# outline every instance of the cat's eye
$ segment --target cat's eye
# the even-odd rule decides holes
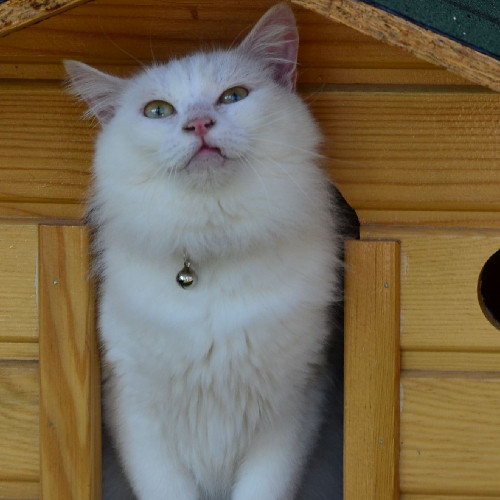
[[[234,87],[228,89],[223,92],[218,101],[221,104],[231,104],[239,101],[247,97],[249,93],[247,89],[243,87],[238,86]]]
[[[159,100],[155,100],[147,104],[144,109],[144,116],[154,119],[158,119],[165,118],[172,115],[175,111],[174,107],[169,103],[165,101]]]

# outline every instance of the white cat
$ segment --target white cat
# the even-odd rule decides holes
[[[103,126],[96,147],[90,219],[95,228],[101,278],[99,327],[108,379],[104,388],[105,416],[136,496],[142,500],[290,500],[294,497],[318,431],[325,386],[323,371],[331,328],[327,308],[341,295],[338,275],[340,244],[327,180],[318,166],[320,133],[306,106],[295,93],[298,37],[293,14],[285,4],[270,9],[237,48],[193,55],[149,68],[129,79],[116,78],[78,62],[66,61],[73,91],[82,97]]]

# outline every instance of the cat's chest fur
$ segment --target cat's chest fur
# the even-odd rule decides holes
[[[184,290],[175,282],[175,275],[182,263],[182,259],[172,258],[156,263],[134,259],[134,265],[127,264],[127,254],[120,249],[107,249],[108,271],[102,304],[101,326],[106,347],[107,359],[120,368],[120,376],[129,401],[134,401],[164,427],[162,433],[170,443],[175,443],[177,456],[206,483],[229,484],[233,478],[233,470],[257,430],[273,419],[296,413],[303,402],[304,394],[299,388],[310,384],[310,365],[323,360],[320,340],[324,335],[325,318],[314,305],[315,296],[328,295],[328,280],[321,280],[322,274],[328,270],[317,264],[312,247],[310,260],[303,260],[304,250],[297,241],[295,251],[280,252],[278,247],[250,252],[244,259],[220,258],[197,263],[198,282],[192,289]],[[308,289],[311,301],[308,307],[304,302],[304,288]]]

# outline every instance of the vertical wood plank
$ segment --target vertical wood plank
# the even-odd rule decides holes
[[[40,422],[41,490],[43,500],[98,500],[100,496],[101,475],[100,430],[100,381],[98,351],[94,325],[94,294],[92,284],[89,278],[88,235],[85,227],[55,226],[41,226],[39,235],[40,353]]]
[[[400,278],[399,243],[387,241],[348,241],[346,247],[345,317],[345,360],[344,469],[344,500],[362,500],[399,499],[399,480],[398,473],[399,451],[399,302]]]
[[[9,224],[2,221],[0,229],[0,342],[28,342],[35,343],[38,338],[38,308],[36,296],[36,275],[38,244],[37,239],[37,227],[33,224]]]

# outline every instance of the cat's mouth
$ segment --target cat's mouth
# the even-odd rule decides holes
[[[223,165],[226,159],[220,148],[211,146],[204,141],[199,148],[194,154],[189,161],[186,167],[189,169],[214,168],[218,167]]]
[[[223,156],[221,151],[220,148],[214,147],[212,147],[206,144],[203,144],[199,149],[195,155],[200,155],[200,154],[204,155],[217,154],[221,156]]]

